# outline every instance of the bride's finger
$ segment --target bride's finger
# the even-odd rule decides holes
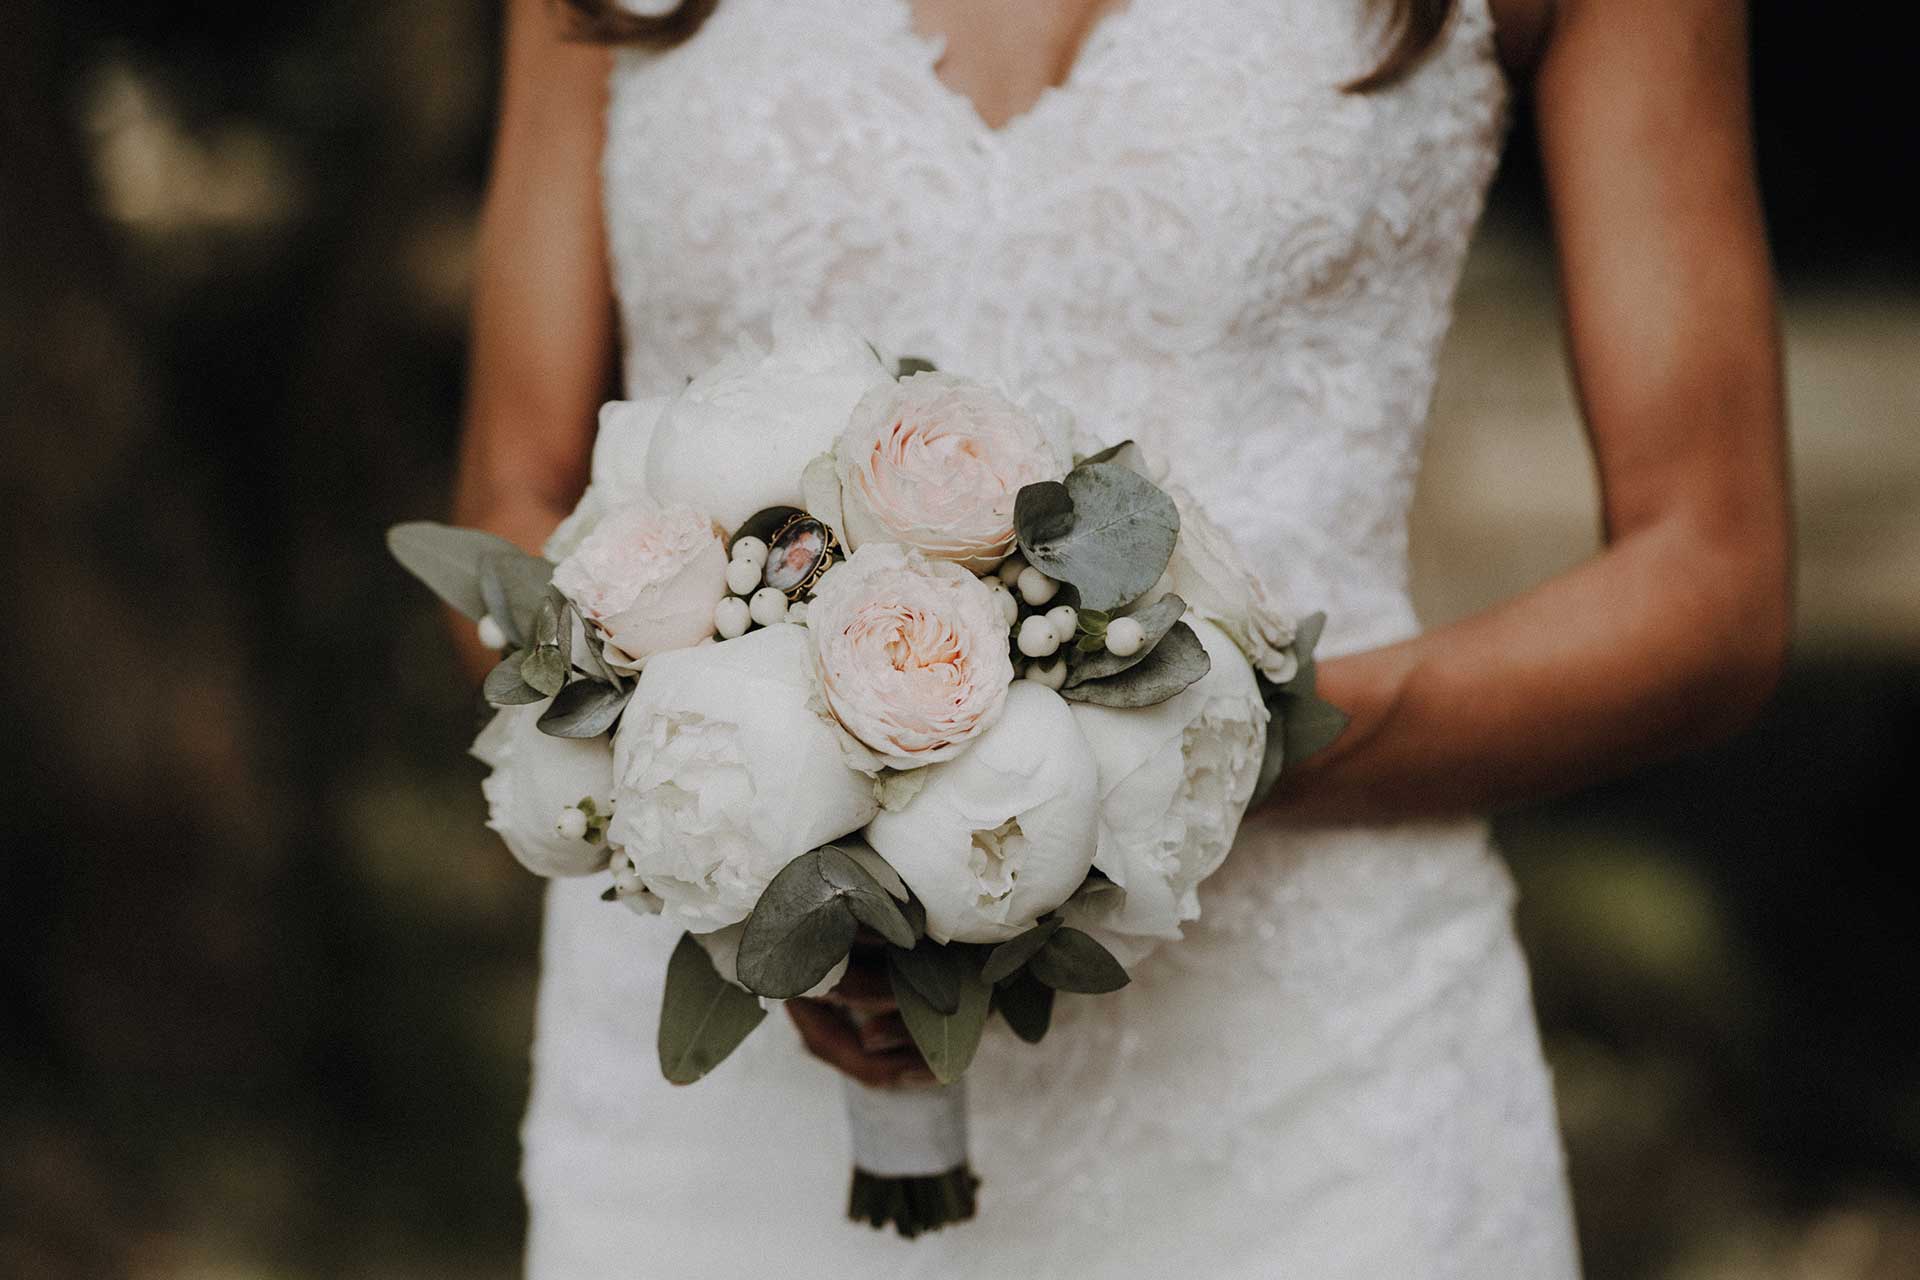
[[[912,1047],[912,1040],[903,1020],[896,1012],[874,1017],[860,1024],[857,1033],[860,1044],[868,1053],[879,1053]]]
[[[863,1048],[854,1027],[838,1010],[814,1000],[797,999],[786,1002],[787,1010],[809,1052],[843,1073],[869,1086],[882,1087],[898,1083],[905,1072],[924,1071],[920,1056],[914,1052],[897,1050],[872,1053]]]
[[[884,970],[876,966],[857,964],[850,966],[841,981],[826,997],[836,1004],[868,1014],[884,1014],[893,1012],[897,1007],[892,991],[890,980]]]

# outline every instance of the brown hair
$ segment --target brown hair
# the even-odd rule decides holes
[[[615,0],[560,0],[573,19],[573,34],[582,39],[605,43],[626,43],[665,48],[682,42],[695,34],[717,6],[719,0],[680,0],[670,11],[647,17],[627,11]],[[1369,92],[1392,85],[1415,69],[1437,40],[1454,8],[1454,0],[1367,0],[1387,8],[1387,29],[1391,42],[1381,62],[1371,72],[1346,86],[1352,92]]]

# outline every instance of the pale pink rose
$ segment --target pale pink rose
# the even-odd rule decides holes
[[[1063,478],[1068,464],[1040,418],[985,387],[942,374],[924,373],[872,389],[858,404],[834,451],[846,534],[852,547],[879,542],[898,542],[981,573],[1005,558],[1014,548],[1013,512],[1016,494],[1026,484]]]
[[[644,500],[613,506],[554,572],[553,583],[606,640],[605,656],[616,665],[636,669],[654,654],[699,644],[713,635],[714,608],[726,593],[727,554],[724,542],[713,522],[686,506],[658,507]]]
[[[808,607],[807,625],[827,706],[846,731],[893,768],[910,769],[954,757],[1000,717],[1013,674],[1009,653],[1009,630],[992,589],[966,569],[894,543],[869,543],[826,574]]]

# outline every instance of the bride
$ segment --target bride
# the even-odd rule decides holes
[[[1579,1273],[1553,1104],[1510,917],[1512,887],[1474,812],[1585,782],[1727,730],[1751,716],[1778,674],[1788,623],[1782,415],[1770,273],[1750,169],[1743,4],[1721,0],[699,0],[629,11],[608,0],[508,0],[504,98],[477,268],[472,385],[458,496],[462,518],[537,547],[583,485],[597,406],[621,379],[634,396],[675,388],[784,305],[849,324],[885,347],[1071,405],[1095,434],[1155,445],[1289,599],[1331,613],[1320,691],[1353,714],[1348,733],[1250,819],[1186,941],[1147,962],[1120,996],[1062,1003],[1054,1033],[1036,1049],[991,1032],[972,1074],[981,1218],[910,1244],[845,1221],[845,1127],[832,1070],[886,1084],[918,1068],[888,1016],[855,1030],[844,1003],[793,1002],[784,1034],[760,1034],[700,1085],[676,1092],[659,1079],[652,1043],[670,930],[639,928],[582,880],[550,887],[524,1169],[534,1278],[807,1276],[1559,1279]],[[1531,84],[1558,242],[1571,350],[1604,494],[1606,549],[1584,565],[1487,614],[1420,635],[1407,596],[1406,516],[1451,296],[1498,151],[1511,81]]]

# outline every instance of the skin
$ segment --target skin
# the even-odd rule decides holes
[[[1513,79],[1531,86],[1554,225],[1573,372],[1602,489],[1605,548],[1587,562],[1490,611],[1387,648],[1323,663],[1320,691],[1354,717],[1341,742],[1288,774],[1272,803],[1299,822],[1391,820],[1472,813],[1570,788],[1715,739],[1749,722],[1780,678],[1790,628],[1789,527],[1780,360],[1774,290],[1751,161],[1744,3],[1733,0],[1493,0],[1501,55]],[[609,52],[567,42],[544,0],[509,0],[503,108],[476,258],[472,369],[455,517],[536,548],[583,488],[598,406],[613,393],[615,326],[600,208],[599,169]],[[1084,37],[1114,0],[920,0],[916,25],[949,40],[939,74],[997,127],[1067,76]],[[872,966],[857,966],[830,1000],[787,1002],[807,1047],[839,1070],[874,1085],[925,1077],[883,983]],[[456,631],[477,674],[492,663],[463,622]]]

